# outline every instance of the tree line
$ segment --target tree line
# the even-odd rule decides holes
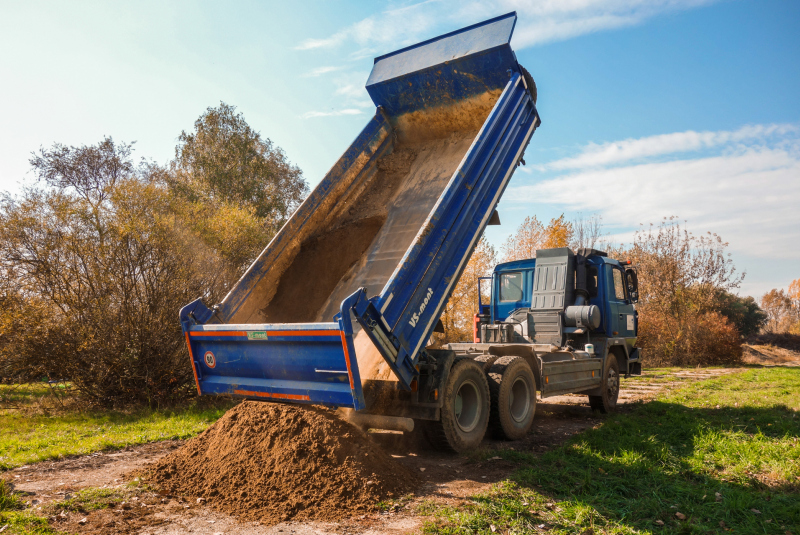
[[[0,379],[21,382],[45,379],[70,381],[83,398],[105,407],[131,403],[168,404],[191,394],[192,375],[177,315],[179,307],[200,296],[217,303],[307,195],[308,187],[299,168],[290,163],[281,149],[252,129],[234,107],[223,103],[208,109],[196,120],[193,131],[180,133],[174,159],[165,165],[132,159],[133,146],[107,137],[95,145],[72,147],[57,144],[34,153],[29,160],[37,180],[16,195],[6,193],[0,201]]]
[[[306,196],[309,189],[300,169],[289,161],[281,149],[252,129],[235,107],[222,103],[203,112],[190,131],[180,133],[173,160],[163,164],[133,158],[133,145],[106,137],[97,144],[74,147],[56,144],[32,154],[30,162],[36,181],[15,195],[7,193],[0,198],[0,381],[27,382],[44,379],[69,381],[85,400],[104,406],[143,403],[153,405],[171,404],[193,394],[193,378],[176,313],[180,307],[201,295],[208,302],[219,302]],[[498,249],[482,238],[442,314],[445,333],[438,341],[464,341],[472,338],[472,319],[478,304],[478,277],[489,276],[498,262],[535,257],[537,249],[560,247],[605,249],[613,257],[632,260],[640,275],[640,340],[649,365],[729,364],[741,358],[741,338],[768,329],[800,330],[800,278],[786,292],[774,290],[762,298],[760,307],[753,298],[735,295],[744,275],[738,274],[721,238],[712,234],[695,236],[674,218],[640,229],[629,245],[610,244],[598,216],[569,221],[563,215],[544,224],[534,216],[527,217]]]
[[[535,257],[536,250],[557,247],[569,247],[574,250],[585,247],[604,250],[613,258],[631,261],[637,270],[639,281],[639,334],[638,345],[643,348],[648,366],[679,366],[733,364],[742,361],[742,339],[757,334],[773,321],[770,309],[763,310],[753,297],[735,295],[745,275],[738,273],[726,249],[729,245],[716,234],[694,235],[676,218],[666,218],[658,224],[639,228],[630,244],[612,244],[604,233],[601,217],[595,216],[568,221],[563,215],[545,225],[534,216],[527,217],[503,244],[499,252],[485,239],[480,241],[445,309],[442,320],[446,332],[436,340],[440,343],[472,339],[473,317],[478,307],[478,278],[491,275],[496,263]],[[781,306],[786,307],[789,300],[783,299]],[[488,293],[482,296],[485,303],[489,298]]]

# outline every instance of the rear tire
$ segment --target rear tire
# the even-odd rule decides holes
[[[601,385],[602,391],[602,395],[598,396],[588,396],[590,405],[592,409],[605,413],[613,412],[616,408],[619,392],[620,383],[619,368],[615,354],[609,353],[606,360],[606,364]]]
[[[488,374],[488,378],[492,401],[490,423],[493,435],[497,438],[509,440],[517,440],[523,438],[529,431],[533,422],[536,406],[536,385],[533,373],[526,360],[520,357],[509,356],[498,359],[491,367]]]
[[[451,369],[444,388],[443,401],[440,421],[426,423],[426,436],[434,447],[459,453],[476,448],[483,439],[488,425],[490,406],[490,394],[487,379],[480,365],[469,359],[458,359]]]

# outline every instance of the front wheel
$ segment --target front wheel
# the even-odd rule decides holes
[[[619,393],[620,383],[619,366],[615,355],[609,353],[606,360],[606,364],[601,385],[603,395],[597,396],[588,395],[591,408],[604,413],[612,412],[616,407]]]
[[[488,425],[490,405],[490,396],[488,382],[481,366],[470,359],[456,360],[450,371],[444,390],[440,421],[428,423],[426,433],[430,442],[437,448],[450,450],[459,453],[476,448],[483,439]]]

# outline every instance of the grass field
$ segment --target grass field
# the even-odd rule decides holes
[[[232,406],[232,402],[209,402],[203,399],[204,405],[190,404],[181,408],[166,410],[141,409],[132,411],[114,411],[84,410],[59,392],[44,384],[26,385],[0,385],[0,461],[0,472],[34,462],[90,453],[160,440],[188,438],[204,430]],[[29,510],[24,510],[23,502],[8,489],[0,478],[0,529],[7,526],[3,534],[36,535],[57,535],[46,519]],[[83,501],[102,503],[90,490],[76,495],[72,502],[59,504],[66,509]]]
[[[800,368],[758,369],[692,384],[621,414],[608,418],[600,427],[585,432],[558,448],[540,456],[509,450],[490,453],[518,463],[519,468],[510,479],[495,486],[489,493],[473,497],[469,506],[435,511],[422,506],[421,513],[432,515],[424,530],[429,533],[528,533],[540,531],[559,533],[751,533],[800,534]]]
[[[466,506],[445,508],[431,502],[422,504],[417,512],[428,517],[423,530],[431,534],[468,534],[577,533],[584,535],[607,533],[735,533],[800,534],[800,368],[757,368],[715,379],[688,383],[668,394],[605,419],[601,425],[542,455],[511,450],[485,452],[488,457],[498,455],[517,464],[513,475],[484,494],[473,496]],[[47,386],[35,385],[3,392],[0,385],[0,397],[20,408],[0,411],[0,471],[42,460],[170,438],[185,438],[201,431],[223,414],[229,405],[206,407],[191,405],[178,410],[142,410],[130,412],[86,412],[71,408],[50,411],[46,396],[54,395]],[[47,535],[55,533],[45,519],[21,508],[23,502],[0,487],[0,528],[8,524],[6,533]],[[96,496],[89,490],[58,506],[84,508],[114,497]]]
[[[9,386],[0,384],[0,396],[18,409],[0,411],[0,471],[39,461],[124,447],[130,445],[169,439],[182,439],[195,435],[206,428],[232,406],[231,402],[217,404],[210,406],[188,405],[180,409],[162,410],[142,409],[128,412],[118,411],[86,411],[75,408],[56,410],[48,387],[40,385]],[[46,405],[50,410],[37,409]]]

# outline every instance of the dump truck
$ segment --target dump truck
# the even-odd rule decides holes
[[[447,345],[457,358],[467,358],[479,364],[487,378],[490,391],[490,426],[495,436],[511,440],[522,438],[531,428],[536,407],[537,391],[545,398],[558,395],[578,393],[587,395],[590,407],[601,412],[612,412],[618,400],[621,375],[641,375],[641,349],[637,347],[638,317],[635,305],[638,301],[638,279],[636,269],[630,262],[612,259],[604,252],[590,248],[579,248],[575,254],[568,247],[536,250],[536,258],[511,261],[496,266],[491,277],[481,277],[478,281],[478,311],[474,317],[473,341],[469,343],[452,343]],[[462,400],[477,398],[475,393],[465,393],[478,387],[474,381],[462,395]],[[487,289],[481,287],[484,282],[488,284],[489,304],[481,301]]]
[[[539,314],[557,315],[555,306],[531,306],[534,328],[506,327],[520,315],[525,302],[503,318],[506,302],[480,314],[480,341],[433,349],[428,345],[444,307],[486,226],[499,220],[495,209],[541,120],[536,107],[536,87],[530,74],[518,63],[510,43],[517,17],[513,12],[375,58],[366,89],[376,107],[375,115],[220,303],[209,307],[199,298],[179,311],[198,394],[230,396],[261,401],[324,405],[342,409],[353,422],[368,427],[405,430],[422,429],[433,443],[461,452],[479,445],[498,406],[491,398],[501,357],[519,356],[546,385],[545,395],[563,381],[582,380],[560,389],[581,392],[601,388],[601,377],[616,347],[611,341],[594,352],[564,344],[579,342],[569,322],[558,328],[573,337],[544,341]],[[566,289],[561,304],[582,308],[584,301],[574,303]],[[528,389],[530,406],[535,406],[536,396],[532,382]],[[562,283],[571,286],[573,279],[559,271]],[[570,369],[565,360],[586,361]],[[589,311],[589,325],[597,315]]]

